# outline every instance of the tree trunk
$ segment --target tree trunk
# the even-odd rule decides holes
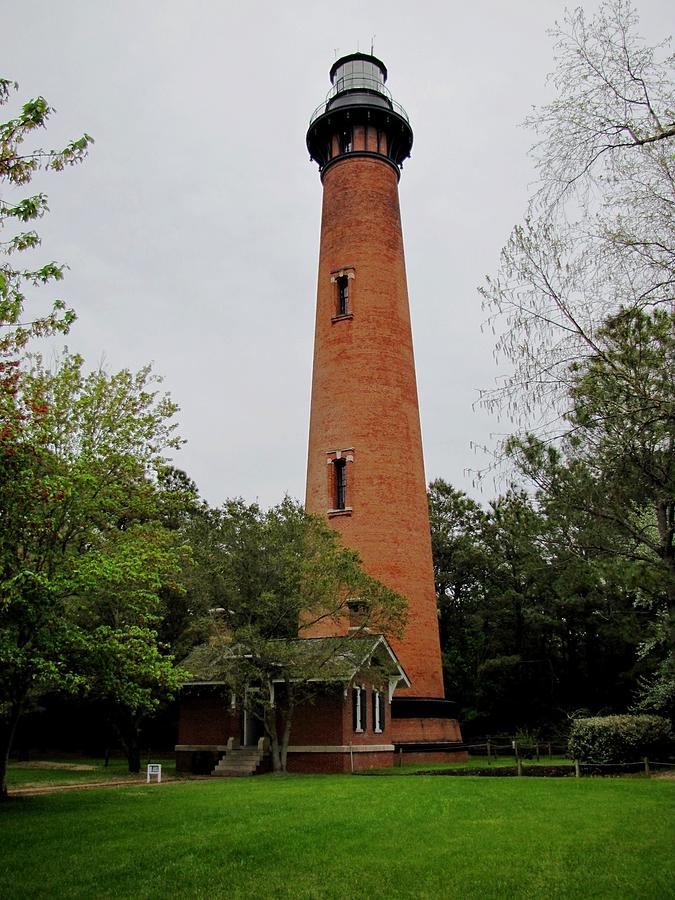
[[[123,748],[127,757],[129,773],[136,774],[140,772],[141,764],[140,725],[143,717],[131,715],[121,724],[113,720],[112,724],[114,729],[118,735]]]
[[[666,580],[665,589],[668,609],[671,614],[675,614],[675,550],[674,546],[675,516],[675,504],[671,501],[656,500],[655,508],[659,537],[659,554],[666,570]]]
[[[270,747],[272,759],[272,768],[275,773],[279,773],[282,771],[279,741],[276,720],[276,709],[273,705],[271,708],[266,709],[263,724],[270,740]]]
[[[17,726],[21,713],[21,703],[11,705],[8,717],[0,722],[0,802],[8,799],[6,776],[9,758]]]
[[[291,705],[287,711],[287,715],[284,726],[281,749],[280,753],[281,759],[281,771],[287,772],[287,756],[292,724],[293,707]]]
[[[141,765],[141,752],[138,728],[135,728],[130,735],[127,745],[127,756],[129,773],[140,773]]]

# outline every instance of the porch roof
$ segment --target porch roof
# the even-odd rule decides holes
[[[224,671],[241,659],[253,659],[258,655],[264,656],[268,667],[278,667],[279,673],[273,680],[281,682],[287,679],[329,682],[350,682],[358,674],[369,668],[376,668],[381,676],[387,678],[396,677],[408,687],[410,682],[392,647],[383,635],[368,635],[268,640],[254,650],[242,645],[229,645],[222,642],[201,645],[195,648],[180,665],[193,675],[185,684],[212,684],[225,683]]]

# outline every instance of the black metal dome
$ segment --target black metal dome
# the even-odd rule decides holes
[[[315,111],[311,117],[306,139],[310,157],[318,162],[322,178],[327,167],[348,156],[371,156],[385,160],[394,167],[399,175],[404,160],[410,156],[413,135],[407,114],[401,105],[394,101],[386,85],[387,73],[384,63],[370,54],[353,53],[337,60],[330,69],[331,88],[325,100]]]

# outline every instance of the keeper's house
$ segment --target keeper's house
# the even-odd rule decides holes
[[[410,684],[387,639],[380,635],[305,639],[275,642],[286,660],[291,648],[295,670],[307,672],[309,666],[316,674],[301,683],[295,681],[291,688],[300,701],[293,714],[287,765],[289,772],[345,772],[393,765],[397,748],[393,743],[392,700],[395,688]],[[200,774],[246,774],[270,769],[269,744],[264,735],[263,707],[255,702],[255,692],[264,689],[250,686],[245,699],[234,695],[222,673],[240,658],[238,650],[221,644],[198,647],[182,664],[194,676],[182,690],[178,745],[176,749],[178,771]],[[278,728],[281,734],[287,703],[287,680],[295,677],[281,666],[278,674],[271,679],[275,705],[279,708]]]

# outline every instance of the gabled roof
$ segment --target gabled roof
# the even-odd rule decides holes
[[[275,681],[282,681],[286,679],[329,682],[350,682],[358,673],[367,668],[377,666],[384,677],[396,677],[409,686],[410,682],[394,651],[383,635],[360,635],[351,636],[311,638],[276,639],[265,642],[265,654],[273,666],[278,665],[279,674]],[[201,645],[195,648],[181,664],[182,668],[187,669],[193,676],[186,684],[215,684],[224,682],[223,671],[230,665],[235,665],[238,659],[254,657],[251,650],[241,645],[230,645],[219,643]]]

